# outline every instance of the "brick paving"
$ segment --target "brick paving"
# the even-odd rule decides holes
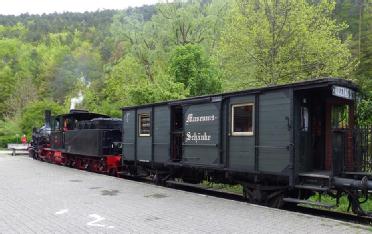
[[[323,218],[280,210],[257,206],[245,203],[188,192],[117,178],[87,172],[36,161],[24,156],[18,156],[12,157],[0,152],[0,233],[171,233],[371,233],[371,227],[341,222]]]

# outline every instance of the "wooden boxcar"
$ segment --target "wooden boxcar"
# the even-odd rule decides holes
[[[244,186],[245,195],[253,202],[266,203],[276,206],[283,197],[298,197],[298,190],[308,188],[309,192],[304,192],[301,198],[305,198],[317,188],[323,189],[332,177],[339,176],[358,170],[353,149],[354,105],[357,88],[353,83],[342,79],[325,78],[289,84],[185,99],[123,108],[123,151],[122,164],[129,174],[149,175],[156,179],[182,178],[186,182],[197,183],[205,179],[225,183],[238,183]]]

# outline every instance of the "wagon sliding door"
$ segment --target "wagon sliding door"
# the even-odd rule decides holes
[[[188,105],[184,106],[184,130],[183,151],[182,162],[189,164],[214,165],[220,164],[220,136],[221,126],[220,115],[221,101],[212,102]]]
[[[154,121],[153,142],[153,147],[154,161],[157,163],[163,163],[169,161],[170,157],[169,155],[170,139],[170,111],[168,106],[157,106],[158,107],[155,107],[153,116],[154,116],[153,123]]]
[[[285,90],[272,91],[260,95],[259,118],[259,146],[258,144],[259,158],[258,167],[260,171],[289,174],[291,169],[290,157],[292,125],[291,118],[291,90],[287,89]]]

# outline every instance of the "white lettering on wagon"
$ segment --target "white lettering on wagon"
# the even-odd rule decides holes
[[[129,119],[130,113],[126,113],[124,117],[126,123],[130,122],[129,121]]]
[[[206,132],[202,133],[192,132],[194,133],[188,132],[186,134],[185,142],[191,142],[189,141],[193,142],[198,143],[198,141],[211,141],[211,135],[208,135]]]
[[[339,86],[333,86],[332,88],[332,92],[333,96],[335,96],[351,100],[354,99],[355,95],[355,91],[352,90],[348,88]]]
[[[214,115],[197,116],[195,116],[192,114],[188,114],[185,123],[186,121],[186,124],[192,123],[205,122],[210,122],[215,120],[218,118]]]

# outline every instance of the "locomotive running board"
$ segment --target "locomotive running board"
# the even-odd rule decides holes
[[[307,200],[303,200],[294,198],[283,198],[283,201],[289,203],[304,204],[309,205],[322,207],[330,209],[331,208],[333,208],[337,205],[326,204],[328,203],[316,202]]]

